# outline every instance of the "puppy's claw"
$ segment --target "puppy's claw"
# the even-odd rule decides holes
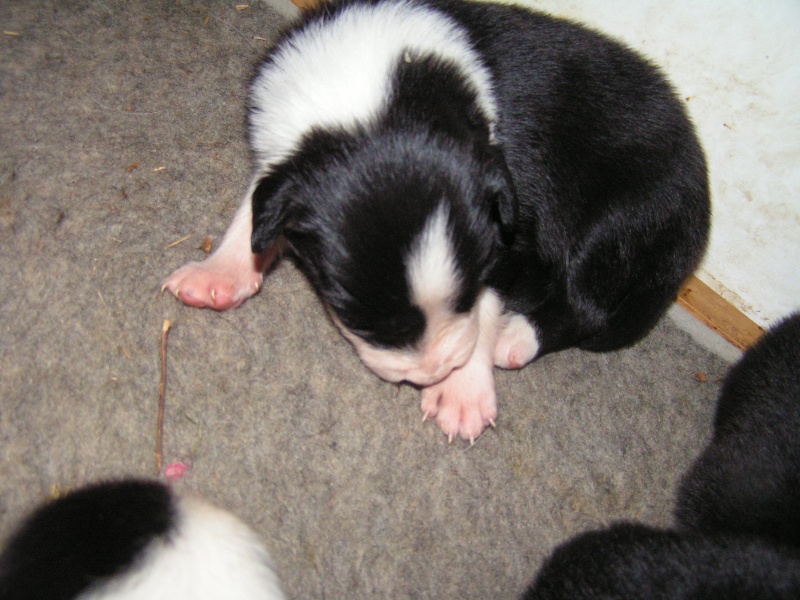
[[[215,289],[211,289],[210,294],[212,301],[212,302],[216,302],[216,293]]]
[[[489,419],[489,423],[492,428],[492,429],[496,429],[496,424],[494,420],[493,419]]]
[[[448,444],[452,444],[453,439],[453,435],[451,434],[449,434],[448,437]]]
[[[422,423],[425,423],[429,417],[428,412],[424,413],[422,419]]]
[[[475,440],[473,436],[470,436],[470,448],[474,446],[475,442]]]

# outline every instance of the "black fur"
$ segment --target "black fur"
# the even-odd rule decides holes
[[[130,568],[143,556],[149,544],[158,538],[167,538],[175,525],[175,509],[170,491],[159,483],[142,481],[125,481],[95,485],[75,492],[41,507],[20,528],[0,556],[0,597],[4,600],[69,600],[96,584],[101,583]]]
[[[541,570],[533,586],[522,598],[530,600],[797,600],[800,589],[800,561],[797,553],[789,549],[777,548],[763,541],[734,537],[681,534],[633,524],[617,524],[607,529],[583,534],[557,549]]]
[[[736,364],[726,378],[719,399],[712,442],[683,480],[678,499],[677,518],[684,527],[704,531],[720,531],[765,536],[800,548],[800,312],[775,327]]]
[[[800,312],[775,327],[736,364],[727,376],[720,395],[713,439],[684,479],[677,499],[678,528],[670,532],[637,525],[619,524],[608,529],[583,534],[557,548],[545,564],[523,599],[530,600],[644,599],[775,600],[800,598],[800,393]]]
[[[704,156],[681,103],[657,69],[620,44],[580,26],[520,8],[450,0],[416,0],[450,16],[462,26],[490,71],[499,112],[494,141],[471,86],[455,67],[433,56],[412,56],[398,64],[388,111],[377,125],[356,133],[315,131],[298,152],[263,180],[254,198],[253,250],[262,251],[282,232],[293,247],[321,296],[350,329],[376,346],[413,346],[424,328],[420,313],[409,301],[402,269],[403,254],[443,195],[450,210],[450,227],[465,288],[453,310],[468,311],[482,286],[498,290],[509,310],[526,315],[539,331],[540,354],[574,346],[596,351],[612,350],[632,343],[648,332],[674,298],[681,283],[696,267],[706,244],[710,212]],[[356,0],[327,4],[309,20],[330,19]]]
[[[494,76],[500,110],[498,137],[519,198],[519,228],[514,244],[505,249],[492,283],[504,292],[509,309],[527,315],[537,326],[543,353],[575,345],[588,350],[611,350],[633,343],[650,329],[672,300],[685,277],[694,270],[706,244],[710,213],[705,159],[680,100],[656,68],[619,43],[577,25],[517,8],[455,2],[451,8],[467,26]]]

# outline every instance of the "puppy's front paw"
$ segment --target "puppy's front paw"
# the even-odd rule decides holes
[[[458,436],[473,443],[480,436],[487,426],[493,426],[497,416],[496,394],[491,366],[475,365],[471,360],[467,365],[454,371],[442,381],[432,386],[423,389],[421,407],[426,418],[435,418],[437,423],[451,442],[454,436]]]
[[[263,274],[255,264],[250,265],[213,256],[202,262],[191,262],[173,272],[164,282],[162,290],[168,290],[183,303],[195,307],[207,307],[221,311],[235,308],[259,290],[263,280]]]

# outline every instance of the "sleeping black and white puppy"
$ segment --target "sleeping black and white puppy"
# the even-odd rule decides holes
[[[574,346],[593,351],[614,350],[637,341],[654,325],[698,263],[706,243],[710,212],[705,159],[685,110],[658,69],[615,41],[575,24],[516,7],[451,0],[347,0],[326,4],[285,35],[262,65],[251,86],[250,134],[257,167],[244,200],[216,252],[203,263],[191,263],[174,272],[163,285],[187,305],[231,309],[259,290],[264,270],[284,245],[292,251],[341,330],[367,366],[388,382],[409,382],[422,388],[422,411],[435,418],[445,434],[474,440],[497,416],[493,368],[520,368],[542,354]]]
[[[11,538],[0,556],[0,599],[12,600],[282,600],[284,596],[268,556],[255,534],[233,515],[198,500],[178,497],[166,486],[154,481],[123,480],[98,484],[81,489],[38,508]]]
[[[585,533],[561,545],[545,563],[523,600],[652,600],[656,599],[731,600],[795,600],[800,597],[800,312],[772,328],[728,373],[720,394],[712,441],[682,480],[676,512],[678,527],[672,530],[660,530],[642,525],[618,524],[603,530]]]

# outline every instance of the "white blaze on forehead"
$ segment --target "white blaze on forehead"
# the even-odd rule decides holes
[[[418,55],[433,55],[455,64],[474,87],[481,108],[490,122],[495,122],[496,112],[489,72],[470,45],[464,30],[448,17],[428,7],[402,2],[384,2],[377,6],[353,6],[345,9],[332,19],[324,19],[314,22],[291,37],[279,48],[254,81],[251,90],[251,99],[254,110],[251,117],[253,145],[264,168],[287,157],[312,128],[342,127],[346,129],[372,123],[386,107],[391,91],[391,79],[394,69],[400,60]]]
[[[459,276],[454,257],[452,243],[448,234],[447,209],[441,204],[428,220],[422,232],[415,242],[407,259],[406,273],[411,293],[411,301],[426,313],[429,328],[431,325],[431,317],[437,314],[450,313],[459,287]]]

